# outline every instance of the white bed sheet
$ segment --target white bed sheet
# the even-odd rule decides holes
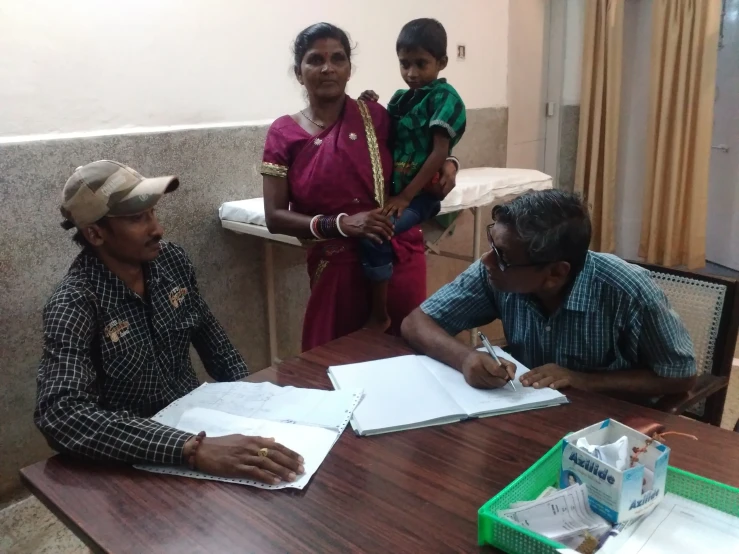
[[[231,201],[224,202],[219,209],[219,216],[222,221],[227,221],[257,225],[266,227],[266,223],[263,198],[259,197],[245,200]]]
[[[442,203],[441,214],[449,213],[490,204],[505,197],[520,194],[530,190],[542,190],[552,188],[552,178],[548,175],[536,170],[508,168],[468,168],[460,171],[457,177],[457,185]],[[224,202],[219,209],[219,215],[222,222],[241,223],[266,227],[263,197],[244,200]]]
[[[463,169],[458,173],[456,186],[442,203],[441,214],[449,213],[491,204],[503,198],[524,193],[530,190],[552,189],[552,178],[548,175],[539,171],[527,169],[482,167]]]

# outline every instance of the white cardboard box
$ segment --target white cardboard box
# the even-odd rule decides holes
[[[560,476],[560,488],[566,488],[573,481],[587,485],[590,505],[594,511],[609,521],[616,523],[623,522],[642,515],[649,511],[664,498],[670,448],[656,441],[652,442],[645,453],[639,456],[640,464],[622,471],[616,469],[576,446],[578,439],[585,437],[591,445],[601,445],[613,443],[625,435],[628,441],[628,456],[632,454],[634,447],[638,448],[643,447],[648,439],[647,436],[612,419],[608,419],[569,435],[563,439],[562,466]],[[653,478],[650,489],[646,489],[645,466],[653,471]]]

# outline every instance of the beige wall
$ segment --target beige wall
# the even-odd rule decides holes
[[[322,19],[346,28],[356,44],[353,77],[349,85],[349,93],[355,95],[368,88],[376,90],[386,101],[401,84],[394,45],[401,25],[416,17],[437,17],[445,26],[449,37],[450,64],[444,74],[453,83],[471,109],[506,105],[508,0],[467,0],[453,4],[443,0],[390,0],[325,2],[244,0],[0,0],[0,87],[0,138],[53,133],[92,132],[125,128],[256,122],[300,109],[303,95],[291,72],[291,44],[298,31]],[[458,62],[455,55],[458,42],[466,44],[466,60]]]

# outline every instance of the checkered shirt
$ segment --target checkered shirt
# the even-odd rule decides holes
[[[501,319],[511,354],[529,368],[551,363],[573,370],[590,372],[613,370],[649,368],[661,377],[684,378],[697,374],[692,343],[687,331],[660,288],[652,281],[647,270],[628,263],[613,255],[590,252],[583,268],[562,307],[550,318],[543,314],[535,300],[527,295],[500,292],[491,285],[484,265],[479,261],[473,264],[453,282],[443,287],[422,305],[421,309],[451,335]]]
[[[184,444],[192,435],[146,419],[199,385],[190,360],[189,347],[194,346],[209,374],[218,381],[236,381],[249,374],[246,365],[198,292],[194,268],[182,248],[163,241],[160,256],[145,265],[147,302],[132,291],[91,252],[83,249],[43,310],[43,354],[37,377],[37,402],[34,417],[36,424],[54,449],[92,459],[171,464],[181,464]]]
[[[392,186],[392,194],[397,195],[410,184],[426,161],[433,148],[434,132],[442,128],[450,140],[450,151],[461,140],[466,128],[466,111],[464,103],[456,90],[444,78],[437,79],[423,87],[411,90],[398,90],[389,101],[387,109],[393,122],[395,133],[393,151],[394,166]]]

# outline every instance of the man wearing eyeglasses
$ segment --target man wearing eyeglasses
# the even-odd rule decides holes
[[[586,205],[574,194],[556,190],[529,192],[493,209],[493,224],[488,227],[489,252],[409,315],[402,325],[402,334],[414,348],[461,371],[470,385],[479,388],[499,388],[515,376],[515,368],[508,361],[498,365],[487,353],[479,352],[454,338],[459,332],[501,319],[511,354],[532,370],[520,379],[523,386],[559,388],[571,387],[592,391],[652,397],[689,391],[696,380],[696,363],[689,334],[661,290],[650,278],[648,271],[611,255],[589,251],[591,224]]]

